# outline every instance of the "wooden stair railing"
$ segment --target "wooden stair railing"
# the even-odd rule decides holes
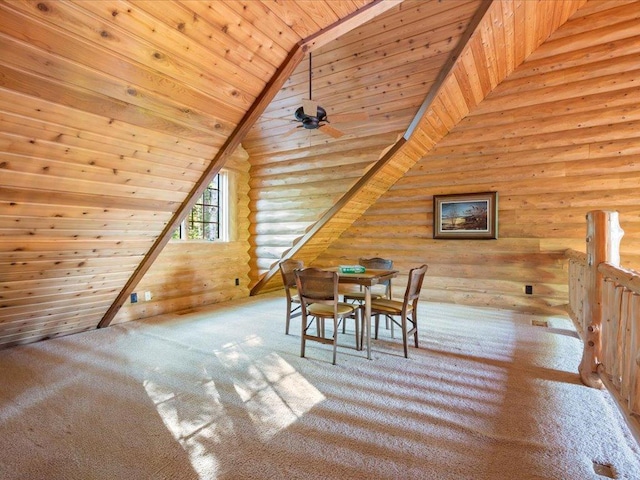
[[[618,224],[618,212],[592,211],[587,216],[586,255],[571,250],[566,252],[569,263],[569,312],[576,325],[583,343],[583,355],[579,368],[580,378],[585,385],[595,388],[605,388],[611,393],[636,440],[640,442],[640,272],[620,267],[619,244],[624,233]]]

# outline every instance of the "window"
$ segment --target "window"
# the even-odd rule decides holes
[[[191,240],[220,241],[228,241],[227,226],[228,207],[227,204],[227,177],[226,172],[222,171],[217,174],[198,199],[192,208],[173,235],[172,239]]]

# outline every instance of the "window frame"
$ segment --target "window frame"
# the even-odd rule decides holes
[[[172,236],[172,241],[206,242],[206,243],[229,242],[229,176],[227,171],[223,169],[217,173],[192,207],[186,212],[177,229],[179,233],[177,238]],[[217,192],[218,190],[218,237],[214,239],[200,238],[189,238],[189,231],[190,223],[189,219],[197,205],[205,205],[204,198],[206,194],[206,190],[218,179]],[[216,223],[214,222],[203,222],[203,226],[207,223]],[[202,232],[206,230],[203,227]]]

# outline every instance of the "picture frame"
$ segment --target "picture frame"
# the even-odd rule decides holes
[[[452,194],[446,195],[434,195],[433,206],[433,215],[434,221],[433,238],[438,239],[498,239],[498,192],[481,192],[479,193]]]

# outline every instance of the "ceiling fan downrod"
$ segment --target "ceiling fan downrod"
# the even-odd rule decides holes
[[[309,99],[311,102],[312,98],[312,54],[313,53],[309,52]]]

